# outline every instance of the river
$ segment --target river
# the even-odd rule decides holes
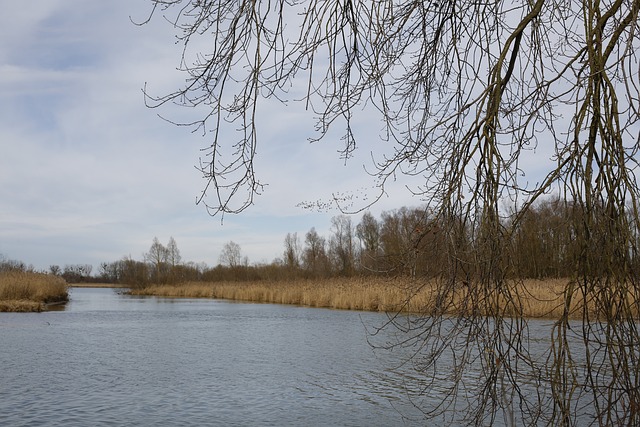
[[[63,310],[40,313],[0,313],[0,425],[5,426],[166,426],[183,425],[258,426],[315,425],[365,426],[422,425],[425,421],[407,399],[404,388],[386,374],[385,360],[369,346],[367,327],[380,326],[387,318],[382,314],[307,308],[268,304],[250,304],[198,299],[172,299],[121,295],[112,289],[72,288],[70,301]]]
[[[436,370],[416,373],[420,358],[401,364],[417,351],[424,353],[424,345],[395,347],[391,350],[374,349],[371,343],[397,342],[407,337],[390,327],[373,336],[372,332],[389,320],[385,314],[266,304],[255,304],[206,299],[180,299],[130,296],[113,289],[72,288],[70,302],[60,310],[41,313],[0,313],[0,426],[383,426],[459,425],[468,406],[478,403],[482,361],[486,355],[476,354],[478,363],[469,364],[454,383],[465,348],[480,338],[471,336],[453,356],[441,353]],[[549,388],[534,364],[530,367],[520,364],[516,370],[519,392],[534,408],[549,403]],[[532,355],[543,359],[548,346],[552,321],[529,321],[527,345]],[[437,406],[451,385],[458,387],[454,405],[447,407],[444,418],[426,421],[420,408]],[[481,420],[482,425],[518,425],[508,418],[512,410],[517,421],[522,402],[517,403],[510,394],[498,398],[507,409],[503,418]],[[588,423],[594,420],[588,399],[584,405],[578,401],[576,417]],[[446,325],[439,333],[446,335]]]

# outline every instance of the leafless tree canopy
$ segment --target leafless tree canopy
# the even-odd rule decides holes
[[[232,241],[225,244],[220,255],[220,262],[223,264],[233,268],[240,266],[242,263],[242,259],[243,259],[240,245]]]
[[[423,177],[424,186],[413,190],[444,225],[447,261],[433,278],[439,281],[438,301],[445,305],[452,290],[463,281],[469,287],[468,305],[490,307],[491,320],[471,314],[443,332],[445,318],[433,312],[410,327],[421,345],[433,351],[421,365],[427,374],[438,367],[438,356],[449,351],[458,362],[446,400],[456,402],[466,367],[479,362],[483,367],[475,400],[469,403],[464,420],[481,425],[500,415],[521,416],[524,423],[573,424],[588,400],[597,424],[640,424],[640,368],[637,327],[638,273],[629,263],[629,254],[637,252],[638,208],[637,161],[640,126],[639,0],[432,1],[284,0],[262,1],[153,0],[153,16],[163,15],[177,30],[178,39],[184,46],[181,67],[187,75],[186,86],[159,98],[147,91],[149,103],[155,107],[172,101],[201,112],[190,125],[211,137],[200,167],[208,182],[201,199],[212,212],[240,212],[249,206],[263,187],[253,168],[258,141],[257,116],[260,103],[268,99],[299,102],[317,115],[318,140],[336,126],[345,130],[341,155],[348,158],[358,143],[352,120],[359,114],[376,112],[382,125],[381,141],[394,152],[381,156],[374,151],[374,178],[382,191],[389,178],[401,174]],[[504,224],[506,217],[516,225],[539,196],[553,190],[575,211],[565,225],[581,249],[572,256],[574,271],[565,291],[567,314],[556,324],[546,363],[537,366],[527,344],[527,321],[507,313],[517,313],[520,302],[512,279],[518,272],[510,254],[513,240]],[[526,165],[537,149],[553,147],[553,156],[545,175],[533,180]],[[595,317],[585,312],[580,332],[571,330],[568,320],[572,300],[581,299],[597,308]],[[518,374],[526,366],[551,392],[525,392]],[[584,364],[577,364],[571,336],[575,332]],[[432,415],[446,406],[425,411]]]

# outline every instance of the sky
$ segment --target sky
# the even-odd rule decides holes
[[[216,266],[223,244],[234,240],[251,263],[268,263],[283,255],[285,234],[296,232],[301,239],[313,226],[322,236],[329,237],[331,217],[341,214],[336,208],[321,212],[300,208],[300,202],[331,200],[333,193],[347,193],[360,198],[352,208],[364,207],[366,194],[374,193],[372,180],[363,167],[371,158],[365,146],[348,164],[339,158],[340,140],[330,138],[311,145],[307,139],[313,136],[313,120],[298,104],[264,107],[259,130],[257,174],[268,185],[251,208],[238,215],[211,217],[203,206],[195,203],[205,183],[195,167],[208,140],[158,118],[158,111],[146,107],[142,87],[161,95],[181,87],[186,76],[177,71],[181,50],[175,43],[173,28],[159,18],[142,27],[132,24],[146,19],[151,7],[149,0],[32,0],[27,7],[18,2],[5,2],[0,19],[0,140],[0,255],[20,261],[46,271],[50,265],[92,264],[96,273],[100,263],[115,261],[127,255],[141,260],[156,236],[164,245],[173,236],[184,260]],[[377,218],[382,211],[420,205],[401,181],[390,184],[384,197],[371,211]],[[380,124],[362,124],[365,128],[376,129]],[[359,223],[360,214],[351,219]]]

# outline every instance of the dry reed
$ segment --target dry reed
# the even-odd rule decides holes
[[[68,286],[65,280],[59,277],[47,274],[15,271],[0,272],[0,311],[13,311],[17,312],[36,311],[42,311],[47,304],[60,303],[68,301]]]
[[[125,288],[129,287],[127,285],[110,283],[105,283],[97,282],[99,283],[87,282],[81,282],[77,283],[74,283],[70,286],[80,288]]]
[[[256,302],[286,304],[341,309],[389,312],[433,313],[439,300],[439,311],[452,315],[469,313],[467,309],[473,301],[470,288],[462,285],[455,286],[445,292],[442,285],[437,285],[433,282],[419,283],[405,279],[365,278],[347,278],[318,281],[267,281],[245,282],[190,282],[174,285],[154,285],[141,289],[131,290],[132,294],[171,297],[211,298]],[[568,279],[529,280],[511,282],[510,294],[518,297],[517,308],[509,309],[509,304],[501,295],[499,304],[504,303],[505,309],[501,310],[502,315],[509,316],[519,314],[525,317],[538,318],[559,318],[564,310],[564,293]],[[580,317],[582,305],[578,302],[573,301],[571,308],[572,317]],[[491,315],[480,308],[474,312],[479,315]]]

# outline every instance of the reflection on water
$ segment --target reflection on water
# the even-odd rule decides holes
[[[401,384],[390,382],[381,360],[368,344],[364,324],[377,325],[387,319],[384,315],[264,304],[242,304],[211,300],[143,298],[120,295],[110,289],[75,289],[64,311],[33,314],[0,313],[0,330],[2,378],[0,385],[0,425],[54,425],[58,426],[119,425],[412,425],[403,416],[420,416],[408,401]]]

